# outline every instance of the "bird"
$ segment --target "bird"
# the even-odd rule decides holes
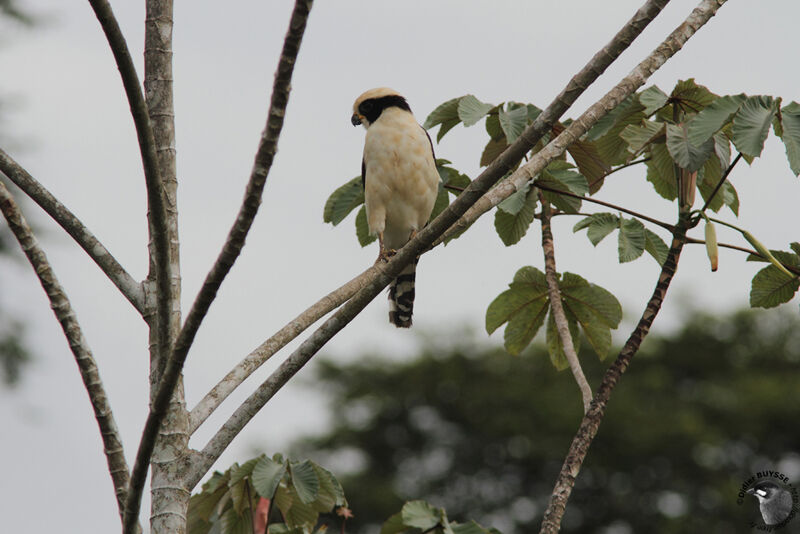
[[[384,86],[363,92],[354,102],[351,122],[354,126],[363,125],[366,129],[361,169],[367,221],[370,234],[377,236],[379,243],[378,261],[385,261],[410,240],[428,221],[438,194],[439,178],[432,141],[426,130],[417,122],[406,99],[394,90]],[[417,257],[389,285],[389,321],[397,327],[407,328],[412,325],[414,292]]]
[[[745,492],[757,498],[759,502],[759,506],[762,517],[766,525],[777,525],[786,519],[792,511],[793,501],[791,493],[786,489],[781,487],[775,483],[770,481],[760,481]]]

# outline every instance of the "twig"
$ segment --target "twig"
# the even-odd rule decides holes
[[[84,386],[88,394],[101,435],[109,470],[113,483],[121,517],[129,478],[129,472],[125,457],[121,438],[94,358],[71,306],[70,302],[22,213],[5,185],[0,180],[0,208],[12,231],[33,268],[50,301],[53,310],[66,337],[79,369]]]
[[[151,406],[145,426],[132,476],[132,482],[143,485],[147,470],[146,465],[152,452],[158,430],[165,415],[174,389],[181,375],[181,371],[193,339],[221,284],[240,252],[257,211],[267,176],[275,154],[289,96],[291,77],[312,4],[312,0],[297,0],[291,17],[275,79],[266,128],[262,134],[244,201],[236,221],[216,262],[209,273],[198,295],[176,340]],[[137,469],[141,461],[143,468]]]
[[[191,411],[189,431],[193,433],[233,391],[257,369],[279,350],[319,319],[348,300],[369,281],[369,275],[375,272],[375,267],[370,268],[342,286],[325,296],[299,315],[247,356],[222,379]]]
[[[592,190],[593,186],[600,181],[605,180],[608,176],[624,169],[641,163],[645,163],[651,159],[650,157],[646,157],[638,160],[631,161],[614,168],[607,173],[588,184],[590,190]]]
[[[704,213],[726,180],[736,164],[737,164],[742,157],[742,153],[738,153],[736,157],[725,170],[722,176],[709,197],[708,197],[700,211],[700,213]]]
[[[429,224],[429,228],[436,227],[439,237],[456,219],[450,215],[460,216],[511,169],[515,167],[531,148],[551,129],[553,124],[575,101],[633,41],[666,5],[669,0],[648,0],[604,48],[595,55],[580,72],[573,77],[554,100],[523,133],[520,137],[489,165],[437,219]],[[363,286],[370,284],[377,278],[378,272],[373,268],[347,284],[357,282]],[[198,406],[193,412],[198,425],[206,417],[205,410],[201,413]],[[255,370],[255,366],[246,369],[240,364],[241,371],[245,373],[238,383],[240,383]],[[213,411],[223,399],[202,401]],[[330,302],[320,316],[339,306]],[[295,330],[284,344],[300,334],[306,326],[301,329]],[[442,240],[438,239],[430,248],[439,244]],[[328,297],[311,307],[321,305]],[[309,325],[314,321],[304,321]]]
[[[540,191],[539,197],[542,208],[541,212],[542,232],[542,245],[545,263],[545,276],[548,288],[548,293],[550,304],[550,309],[560,337],[565,355],[576,382],[581,392],[585,414],[589,411],[592,395],[591,388],[583,372],[577,353],[573,344],[568,322],[562,304],[555,259],[554,242],[550,224],[550,206]]]
[[[510,176],[491,190],[478,202],[445,234],[444,239],[462,232],[483,214],[523,187],[540,173],[549,162],[563,153],[567,147],[581,136],[603,116],[613,109],[645,83],[647,79],[671,57],[680,50],[687,40],[715,14],[717,10],[726,0],[703,0],[679,27],[674,30],[659,46],[601,99],[592,106],[544,148],[533,156],[530,161],[519,168]]]
[[[537,188],[554,193],[567,196],[588,202],[604,206],[633,216],[657,225],[671,232],[674,232],[674,226],[664,222],[626,208],[610,203],[589,197],[582,196],[568,191],[563,191],[540,184],[537,180],[533,183]]]
[[[658,281],[636,328],[631,334],[616,360],[605,373],[603,380],[591,404],[590,410],[585,415],[566,455],[547,508],[539,534],[555,534],[559,531],[562,518],[573,487],[590,445],[596,434],[603,419],[608,401],[612,392],[648,333],[654,319],[658,313],[675,274],[681,251],[686,241],[685,236],[688,220],[687,214],[682,212],[674,232],[671,247],[662,268]]]
[[[133,279],[96,237],[83,224],[79,219],[23,168],[4,151],[0,148],[0,171],[6,176],[33,200],[65,230],[92,259],[139,313],[144,312],[144,294],[140,283]]]

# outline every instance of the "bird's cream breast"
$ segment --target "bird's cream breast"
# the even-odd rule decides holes
[[[399,248],[406,242],[411,231],[420,229],[427,221],[436,198],[439,178],[432,155],[430,143],[425,132],[416,122],[413,115],[402,110],[388,109],[367,130],[364,152],[366,172],[365,194],[368,222],[372,233],[385,232],[385,241],[388,248]]]

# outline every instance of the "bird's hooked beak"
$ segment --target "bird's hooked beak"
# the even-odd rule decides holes
[[[363,120],[366,118],[357,113],[354,113],[351,118],[351,123],[355,126],[361,125]]]

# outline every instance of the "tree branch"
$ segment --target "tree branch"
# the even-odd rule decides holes
[[[84,386],[89,396],[100,431],[110,474],[113,482],[121,517],[129,478],[129,472],[125,457],[121,438],[108,399],[98,372],[97,365],[68,299],[53,271],[44,252],[39,246],[37,241],[22,213],[5,185],[0,180],[0,210],[8,222],[9,226],[29,261],[47,295],[57,319],[66,337],[79,369]]]
[[[544,148],[533,156],[528,163],[522,166],[478,201],[443,237],[444,239],[462,232],[483,214],[523,187],[545,168],[548,162],[564,152],[568,146],[584,134],[602,117],[613,109],[645,83],[647,79],[671,57],[680,50],[687,40],[712,17],[726,0],[703,0],[679,27],[674,30],[656,49],[602,98],[592,106]]]
[[[0,171],[32,199],[66,231],[101,269],[139,313],[144,313],[144,294],[140,283],[133,279],[96,237],[82,224],[80,220],[22,167],[4,151],[0,148]]]
[[[635,211],[610,203],[589,197],[582,196],[568,191],[563,191],[535,182],[533,183],[538,189],[578,199],[584,201],[604,206],[633,216],[657,225],[671,232],[674,232],[674,226]]]
[[[681,251],[686,241],[685,237],[688,225],[688,214],[681,213],[667,258],[664,263],[657,283],[638,324],[623,347],[618,357],[605,373],[603,380],[591,404],[590,410],[586,413],[567,453],[544,516],[540,534],[555,534],[559,531],[562,518],[571,492],[590,445],[596,434],[603,419],[608,401],[612,392],[648,333],[654,319],[658,313],[675,274]]]
[[[545,274],[551,311],[563,346],[563,350],[577,384],[581,392],[584,409],[584,413],[588,413],[592,399],[592,393],[591,388],[583,372],[577,353],[573,344],[568,322],[563,308],[556,267],[553,237],[550,224],[550,207],[540,191],[539,197],[542,208],[541,212],[542,232],[542,245],[545,263]]]
[[[553,124],[574,102],[634,40],[665,6],[669,0],[648,0],[603,49],[598,52],[570,81],[554,100],[523,133],[520,137],[489,165],[451,205],[434,221],[428,227],[436,227],[438,236],[511,169],[516,166],[529,150],[551,129]],[[224,396],[217,396],[215,392],[224,391],[219,383],[193,411],[192,428],[196,428],[224,399],[237,386],[272,354],[256,358],[249,357],[227,376],[237,375],[236,381],[225,386]],[[280,331],[292,337],[281,341],[282,346],[289,342],[317,319],[341,304],[325,297],[293,322],[298,327],[289,334],[286,327]],[[365,287],[375,281],[379,274],[375,268],[371,268],[347,284]],[[309,315],[315,319],[309,320],[305,315],[318,306],[324,307]],[[345,290],[344,286],[330,294]],[[437,245],[443,241],[439,239],[432,246]],[[342,299],[350,297],[342,294]]]
[[[169,270],[169,237],[165,202],[162,192],[162,182],[153,127],[150,119],[149,112],[129,49],[108,0],[89,0],[108,42],[121,77],[136,131],[145,176],[148,204],[148,217],[150,224],[150,236],[156,269],[157,299],[157,313],[163,341],[168,337],[166,331],[169,320],[171,301],[171,276]]]
[[[375,266],[369,269],[327,295],[299,315],[247,356],[222,379],[192,410],[190,414],[190,434],[194,432],[233,391],[257,369],[279,350],[299,335],[312,324],[322,317],[348,300],[361,289],[371,280],[370,275],[377,276]]]
[[[151,455],[156,436],[169,404],[174,389],[181,375],[181,371],[194,337],[222,282],[240,253],[259,206],[268,173],[275,155],[289,97],[291,78],[313,0],[297,0],[291,17],[275,79],[267,123],[261,138],[242,206],[220,254],[205,281],[176,340],[151,406],[132,475],[132,483],[143,484],[146,473],[146,463]],[[137,471],[140,461],[144,463],[144,468]]]

